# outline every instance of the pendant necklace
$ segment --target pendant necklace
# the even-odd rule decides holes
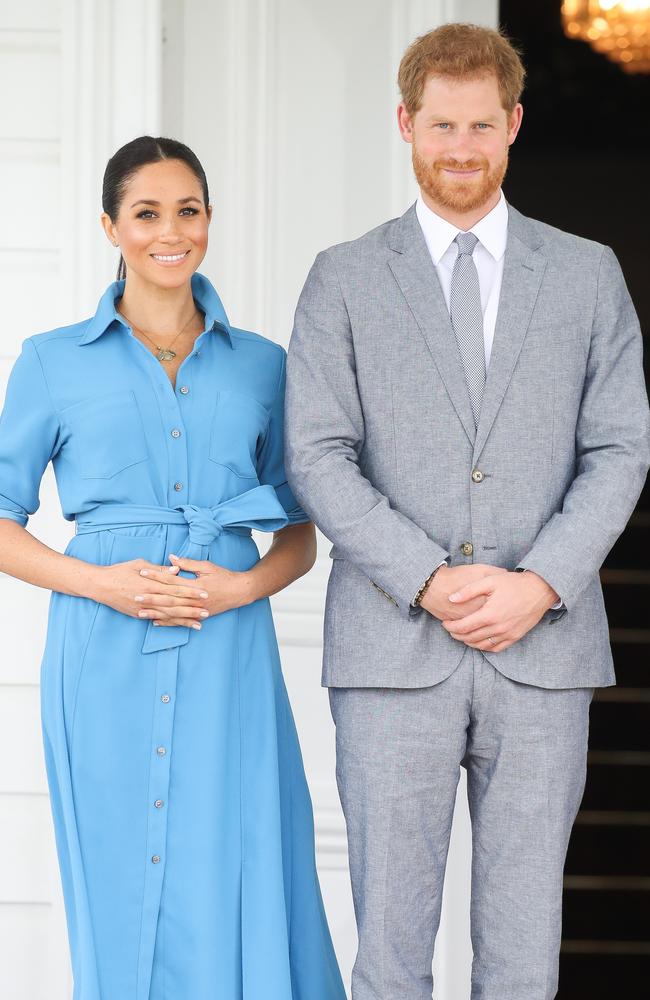
[[[144,336],[156,349],[157,353],[156,358],[161,362],[172,361],[177,356],[176,352],[170,349],[173,345],[185,331],[190,324],[194,319],[196,315],[196,310],[183,328],[173,339],[167,348],[156,344],[146,332],[137,326],[125,316],[124,317],[136,331]]]

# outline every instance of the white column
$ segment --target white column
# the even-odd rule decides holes
[[[102,178],[108,158],[125,142],[142,134],[160,134],[162,88],[162,23],[161,0],[63,0],[63,78],[61,236],[62,262],[62,291],[71,321],[93,312],[99,295],[114,275],[118,258],[99,228]]]

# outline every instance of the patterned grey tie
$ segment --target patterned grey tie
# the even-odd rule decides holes
[[[459,232],[455,239],[458,249],[458,254],[453,267],[451,283],[450,308],[451,320],[461,355],[465,379],[469,392],[475,424],[478,425],[481,406],[486,377],[483,319],[478,274],[472,255],[478,239],[472,232]]]

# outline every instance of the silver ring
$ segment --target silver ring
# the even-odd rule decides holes
[[[488,642],[489,640],[490,644],[494,645],[496,641],[493,637],[488,637]]]

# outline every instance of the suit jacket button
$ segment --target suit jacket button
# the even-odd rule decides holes
[[[485,477],[483,472],[478,469],[474,469],[471,474],[472,481],[477,484],[482,482]]]
[[[465,556],[471,556],[473,553],[473,544],[470,542],[463,542],[460,546],[461,553]]]

